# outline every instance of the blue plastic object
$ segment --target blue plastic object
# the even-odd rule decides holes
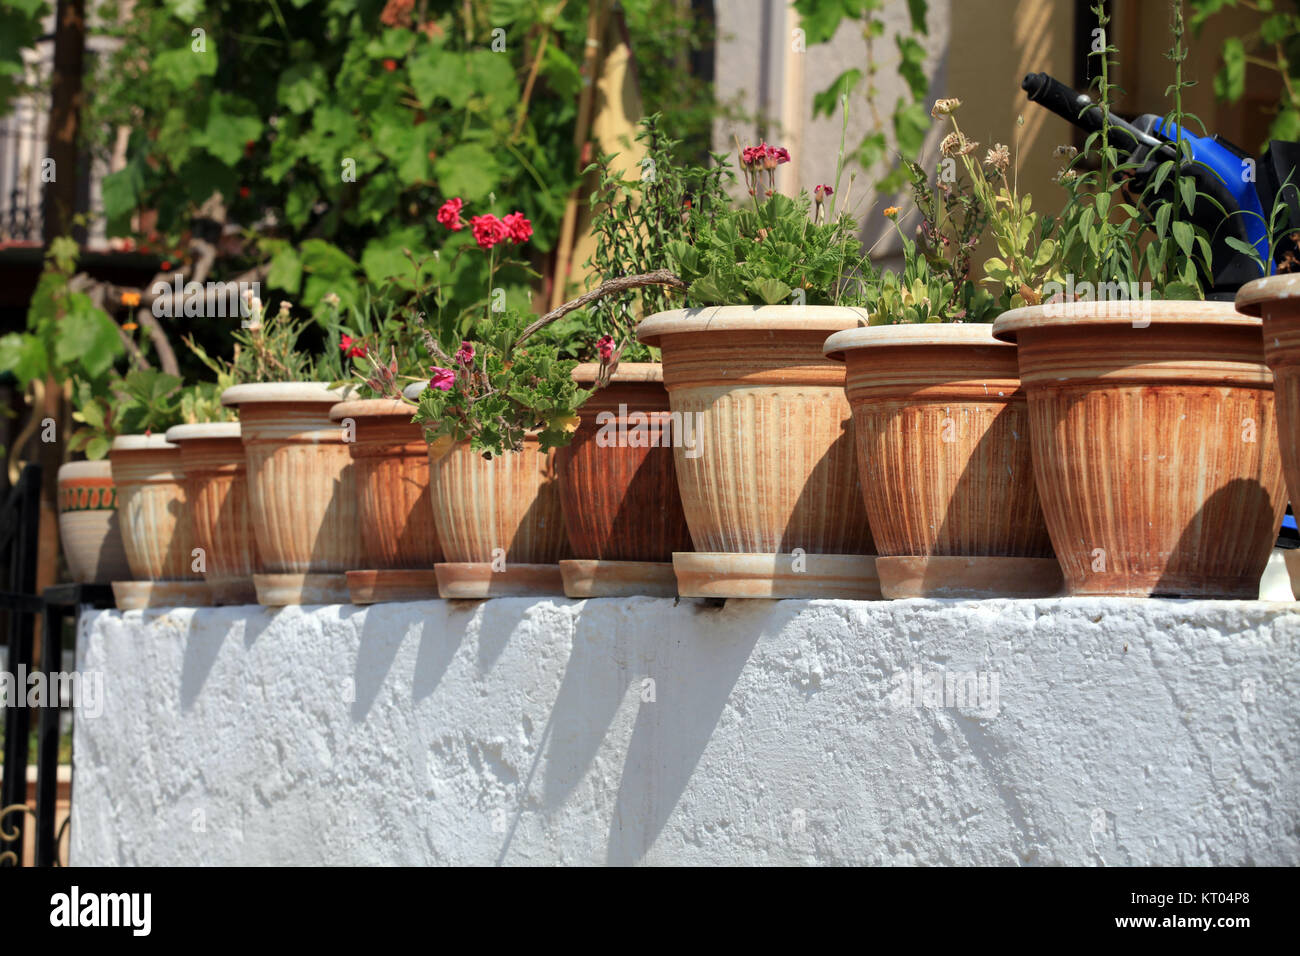
[[[1171,141],[1180,138],[1189,144],[1192,160],[1211,170],[1238,203],[1249,240],[1259,252],[1263,261],[1272,265],[1266,217],[1253,181],[1247,181],[1244,175],[1246,168],[1242,157],[1209,137],[1197,137],[1161,117],[1153,126],[1153,130]]]

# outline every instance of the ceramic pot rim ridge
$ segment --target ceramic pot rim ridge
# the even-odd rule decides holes
[[[1004,313],[992,324],[995,338],[1014,343],[1019,332],[1031,329],[1053,329],[1065,327],[1130,327],[1137,331],[1153,326],[1237,326],[1243,328],[1261,328],[1261,320],[1238,313],[1231,302],[1203,300],[1172,300],[1156,299],[1143,304],[1148,313],[1138,318],[1132,315],[1089,314],[1090,310],[1113,311],[1116,303],[1104,302],[1079,302],[1019,307]]]
[[[785,305],[759,306],[737,305],[672,310],[654,314],[644,319],[638,324],[636,332],[639,340],[650,345],[656,345],[662,337],[673,334],[697,332],[792,331],[824,331],[828,333],[866,325],[870,316],[867,309],[842,306],[817,305],[807,306]]]
[[[831,360],[844,361],[846,351],[893,347],[978,347],[1013,348],[1014,344],[994,338],[991,323],[901,323],[843,330],[832,334],[823,345],[823,354]]]
[[[1234,304],[1238,312],[1248,316],[1261,317],[1264,303],[1289,299],[1300,300],[1300,274],[1292,273],[1275,275],[1254,280],[1243,285],[1237,293]]]

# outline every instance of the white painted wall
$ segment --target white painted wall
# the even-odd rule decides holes
[[[356,608],[216,609],[86,614],[79,638],[79,666],[104,673],[105,712],[76,722],[71,859],[78,864],[583,863],[1300,864],[1300,616],[1293,605],[1217,602],[1066,600],[1010,602],[731,602],[726,608],[650,599],[536,602],[502,599],[476,605],[435,602]],[[911,671],[998,674],[997,708],[906,706],[894,676]]]

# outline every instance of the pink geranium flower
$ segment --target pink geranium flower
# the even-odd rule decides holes
[[[429,367],[432,374],[429,384],[432,389],[444,391],[449,391],[453,386],[455,379],[455,374],[452,370],[438,367]]]
[[[441,207],[436,216],[438,222],[453,231],[459,231],[465,226],[460,216],[463,205],[463,200],[459,198],[454,198],[446,201]]]
[[[596,341],[596,347],[601,357],[602,361],[607,361],[611,358],[613,351],[614,341],[610,335],[606,334]]]
[[[504,223],[493,214],[471,217],[470,224],[475,240],[479,247],[485,250],[493,248],[496,244],[505,241],[509,238],[509,233]]]
[[[472,343],[463,340],[461,346],[455,355],[456,362],[462,365],[467,366],[472,363],[475,353]]]

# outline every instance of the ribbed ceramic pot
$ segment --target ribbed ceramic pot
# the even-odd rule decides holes
[[[254,530],[249,514],[247,472],[239,422],[213,422],[175,426],[166,432],[166,441],[179,446],[189,512],[195,546],[204,550],[205,575],[215,605],[256,603],[253,575],[259,570]]]
[[[675,559],[682,596],[724,597],[879,597],[871,539],[858,476],[850,407],[844,393],[844,365],[825,358],[821,347],[831,333],[858,326],[868,318],[864,310],[819,306],[769,306],[765,307],[718,307],[667,312],[648,317],[637,328],[639,340],[660,347],[671,411],[683,417],[684,431],[694,430],[694,448],[674,447],[675,465],[685,516],[697,554],[686,563]],[[825,556],[814,565],[800,562],[809,556]],[[776,555],[776,562],[750,559]]]
[[[1288,492],[1294,509],[1300,501],[1300,274],[1286,274],[1255,280],[1243,286],[1236,296],[1236,309],[1243,314],[1261,319],[1265,362],[1273,374],[1279,447]],[[1295,567],[1300,571],[1300,552],[1286,551],[1288,568]]]
[[[342,427],[328,418],[331,407],[352,396],[343,389],[332,389],[320,382],[243,384],[227,389],[222,395],[222,404],[238,407],[247,466],[250,513],[263,572],[255,575],[259,603],[275,606],[287,604],[348,603],[346,570],[362,568],[363,548],[361,539],[359,497],[351,455]]]
[[[131,575],[122,537],[116,489],[113,483],[111,462],[106,460],[67,462],[58,469],[58,522],[62,549],[73,579],[78,584],[107,584],[115,580],[127,580]]]
[[[115,437],[110,449],[113,480],[119,494],[119,511],[124,547],[133,580],[112,582],[119,608],[126,609],[161,606],[193,606],[210,604],[210,595],[202,574],[194,568],[198,556],[188,509],[179,447],[166,441],[163,435],[131,435]]]
[[[442,560],[430,497],[428,448],[420,426],[412,423],[414,409],[405,402],[387,399],[358,399],[335,404],[330,411],[330,419],[351,431],[347,447],[351,455],[359,499],[362,550],[361,569],[347,571],[352,603],[431,598],[438,597],[434,565]]]
[[[680,416],[672,417],[660,363],[620,363],[606,386],[594,392],[580,410],[580,424],[570,445],[558,450],[556,461],[565,525],[574,558],[561,563],[568,597],[622,596],[636,594],[676,596],[676,583],[672,566],[672,553],[691,550],[691,543],[676,479],[673,445],[691,437],[682,434]],[[586,389],[595,386],[600,365],[582,363],[573,370],[574,380]]]
[[[832,334],[823,345],[826,356],[846,363],[846,392],[853,414],[864,503],[878,555],[877,567],[885,597],[1029,597],[1054,595],[1063,584],[1035,489],[1026,396],[1019,380],[1015,345],[994,340],[990,325],[926,323],[856,328]]]
[[[1236,314],[1231,303],[1163,301],[1125,303],[1091,302],[1021,308],[1006,313],[993,324],[996,337],[1017,342],[1020,374],[1028,397],[1036,482],[1048,529],[1071,595],[1103,595],[1255,598],[1287,503],[1274,419],[1273,378],[1265,364],[1260,320]]]

